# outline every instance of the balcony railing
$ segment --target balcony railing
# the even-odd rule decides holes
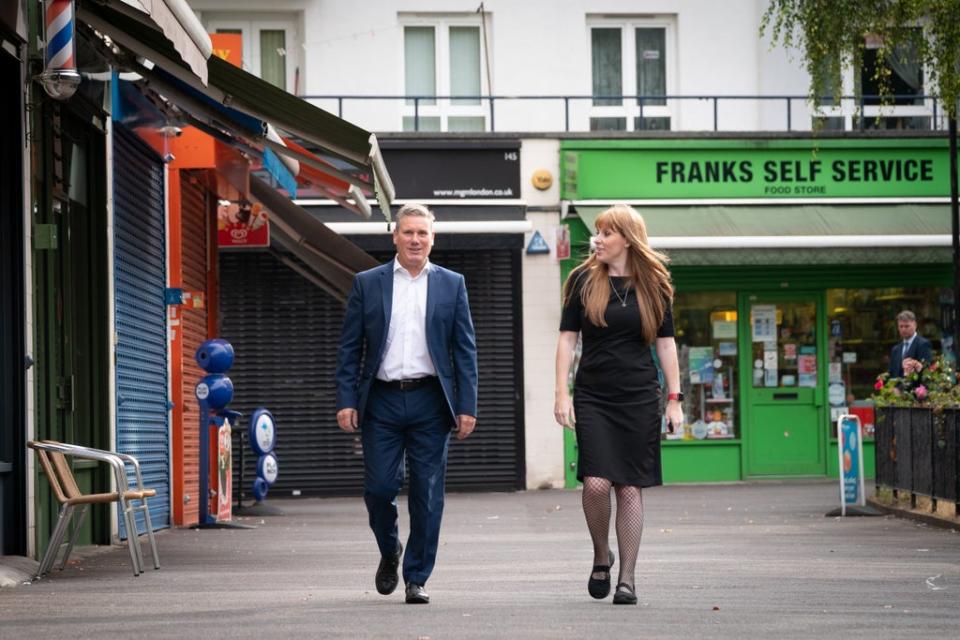
[[[843,96],[838,100],[824,96],[816,107],[811,106],[806,95],[489,95],[482,96],[340,95],[305,95],[301,97],[341,117],[375,131],[404,131],[404,120],[416,132],[425,130],[424,124],[432,125],[432,130],[459,130],[437,125],[449,121],[482,121],[483,132],[505,131],[574,132],[605,130],[596,126],[600,121],[623,120],[623,130],[644,130],[653,121],[661,128],[677,131],[810,131],[814,120],[823,119],[823,127],[832,130],[849,131],[871,129],[946,130],[946,115],[935,96],[910,94],[889,96],[890,104],[881,105],[879,95]],[[387,103],[386,110],[376,102]]]

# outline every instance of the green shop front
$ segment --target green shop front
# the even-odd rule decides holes
[[[564,221],[570,232],[572,256],[561,264],[563,278],[587,254],[597,215],[616,202],[630,203],[644,216],[652,245],[668,255],[676,290],[674,306],[686,423],[681,433],[662,433],[664,482],[705,482],[837,475],[836,418],[846,412],[859,415],[865,439],[864,459],[868,478],[873,476],[874,409],[871,396],[877,375],[888,370],[890,350],[898,338],[895,315],[906,308],[917,314],[919,333],[933,342],[934,350],[952,356],[953,307],[949,199],[949,155],[945,138],[825,138],[756,139],[579,140],[562,143]],[[567,485],[576,484],[576,444],[568,431],[566,446]]]

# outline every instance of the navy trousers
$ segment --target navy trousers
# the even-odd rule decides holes
[[[361,432],[365,470],[364,495],[370,523],[382,556],[395,554],[399,541],[397,497],[403,486],[405,473],[404,457],[409,461],[410,477],[408,499],[410,530],[403,560],[403,581],[425,585],[435,565],[444,500],[445,475],[452,418],[439,381],[432,381],[414,389],[400,390],[374,382],[367,404]]]

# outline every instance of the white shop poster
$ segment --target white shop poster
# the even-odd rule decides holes
[[[777,338],[776,331],[776,305],[754,305],[752,308],[752,324],[753,342],[776,342]]]

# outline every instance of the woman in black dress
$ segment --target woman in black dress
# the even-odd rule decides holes
[[[603,212],[596,220],[598,234],[594,239],[595,251],[571,273],[564,287],[564,302],[557,353],[555,418],[560,425],[575,428],[579,452],[578,477],[583,483],[582,503],[594,550],[594,565],[587,586],[592,597],[602,599],[610,593],[610,570],[615,558],[608,541],[611,505],[611,486],[617,495],[616,531],[621,562],[614,604],[635,604],[635,568],[643,526],[642,488],[662,484],[660,454],[660,386],[650,347],[654,344],[669,392],[665,412],[670,430],[683,424],[678,363],[672,316],[673,289],[666,266],[667,258],[649,247],[643,218],[630,206],[618,205]],[[574,400],[570,399],[567,382],[579,333],[582,337],[582,353],[574,384]]]

